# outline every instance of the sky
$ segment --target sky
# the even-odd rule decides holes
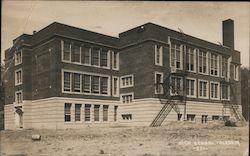
[[[222,42],[222,21],[230,18],[234,20],[235,44],[235,49],[241,51],[241,62],[243,67],[249,67],[249,58],[250,16],[250,2],[166,2],[160,1],[156,2],[144,1],[131,2],[127,1],[57,1],[2,1],[2,6],[1,49],[2,60],[4,57],[4,50],[5,50],[12,46],[12,40],[24,33],[31,34],[34,30],[38,31],[55,21],[58,22],[112,36],[118,37],[118,34],[127,30],[145,23],[150,22],[178,31],[178,27],[186,34],[206,40],[215,43]]]

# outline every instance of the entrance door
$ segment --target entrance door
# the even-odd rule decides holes
[[[17,108],[15,112],[15,124],[16,128],[23,128],[23,110],[22,112],[21,108]]]

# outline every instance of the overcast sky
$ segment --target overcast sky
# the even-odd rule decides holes
[[[147,22],[152,22],[177,31],[179,27],[187,34],[215,43],[222,42],[222,21],[229,18],[233,19],[235,24],[235,49],[241,51],[241,61],[244,67],[249,66],[249,39],[250,33],[249,29],[250,13],[250,2],[174,2],[131,2],[105,1],[99,2],[95,1],[91,2],[75,1],[60,1],[62,2],[54,1],[2,1],[2,43],[1,41],[2,47],[2,59],[4,56],[3,51],[11,46],[13,39],[24,33],[31,34],[35,30],[39,30],[55,21],[66,24],[117,37],[119,33]]]

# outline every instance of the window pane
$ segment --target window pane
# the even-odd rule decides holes
[[[99,111],[100,105],[94,105],[94,121],[99,121]]]
[[[92,50],[88,47],[84,46],[83,48],[82,46],[82,63],[86,64],[90,64],[90,50]]]
[[[63,60],[70,61],[70,43],[64,42],[64,47],[63,56]]]
[[[99,63],[99,49],[95,48],[93,48],[92,51],[92,65],[97,65],[98,67]]]
[[[65,108],[64,106],[65,114],[64,112],[65,116],[65,122],[70,122],[71,120],[71,104],[69,103],[65,103]]]
[[[81,104],[75,104],[75,121],[81,121]]]
[[[78,45],[74,45],[72,49],[73,49],[72,58],[72,62],[80,62],[80,46]]]
[[[70,75],[72,75],[68,72],[64,72],[64,91],[71,91],[70,86],[70,82],[71,80]]]
[[[108,65],[108,51],[104,49],[101,51],[101,66],[107,67]]]
[[[106,77],[102,77],[101,80],[101,93],[104,94],[108,94],[108,78]]]
[[[89,104],[85,104],[85,121],[90,121],[90,114],[91,116],[90,111],[91,105]]]
[[[83,91],[86,93],[90,93],[90,79],[91,79],[90,75],[83,75],[83,85],[84,83],[83,87]]]
[[[75,93],[76,92],[80,92],[80,87],[81,89],[80,82],[80,74],[76,74],[75,72],[74,77],[74,89],[73,87]]]
[[[103,121],[108,121],[108,107],[110,106],[106,105],[103,105]]]
[[[100,93],[100,92],[99,89],[100,91],[99,86],[100,86],[99,81],[100,77],[96,76],[93,76],[92,79],[92,92],[95,93]]]

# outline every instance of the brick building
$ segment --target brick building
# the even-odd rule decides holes
[[[55,22],[41,30],[30,35],[24,34],[15,39],[12,47],[5,52],[5,62],[9,69],[7,75],[9,79],[6,84],[5,97],[5,129],[26,128],[80,128],[89,125],[112,125],[116,124],[150,126],[159,116],[162,120],[160,125],[172,120],[189,120],[195,122],[203,122],[232,116],[231,109],[226,105],[233,102],[240,110],[240,52],[234,49],[234,31],[233,20],[223,21],[223,45],[218,45],[151,23],[147,23],[127,31],[120,33],[118,38],[104,35]],[[174,105],[174,109],[170,109],[167,113],[164,107],[170,100]]]

